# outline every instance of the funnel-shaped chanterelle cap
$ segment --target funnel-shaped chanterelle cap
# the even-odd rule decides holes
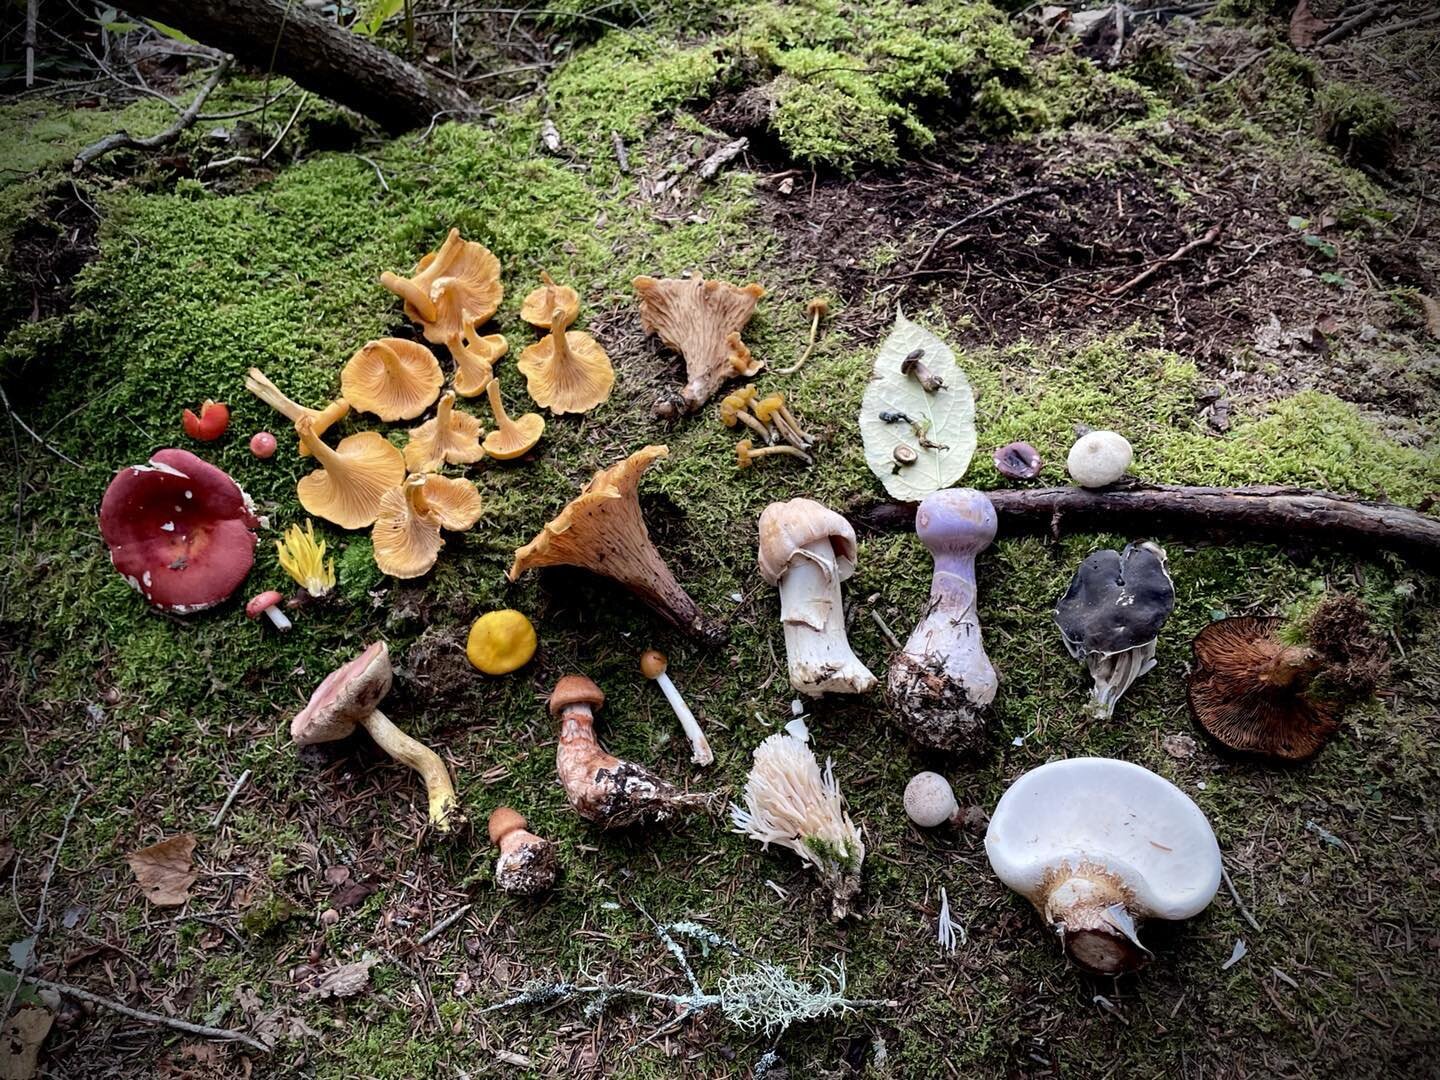
[[[522,302],[520,313],[522,319],[536,328],[549,330],[556,310],[567,327],[579,314],[579,299],[577,291],[569,286],[557,285],[547,271],[540,271],[542,285],[531,291]]]
[[[607,400],[614,385],[615,373],[607,353],[590,334],[566,329],[568,322],[557,306],[550,321],[551,333],[522,351],[516,368],[527,378],[527,391],[535,402],[557,414],[584,413]]]
[[[295,744],[312,745],[346,738],[358,727],[363,727],[386,754],[420,773],[427,787],[430,823],[443,832],[462,820],[448,769],[436,753],[398,729],[377,707],[392,687],[392,673],[387,644],[383,640],[369,645],[362,653],[328,675],[316,689],[304,709],[293,718],[290,731]]]
[[[699,276],[678,279],[641,276],[632,280],[639,297],[642,328],[657,335],[665,345],[679,352],[686,362],[687,384],[679,394],[682,411],[692,412],[701,407],[728,378],[755,375],[764,364],[754,360],[739,336],[766,290],[755,282],[741,287],[719,280],[707,280]],[[674,415],[672,403],[664,400],[655,407],[658,415]]]
[[[537,413],[527,413],[516,419],[510,418],[503,406],[498,380],[492,378],[486,386],[487,397],[498,428],[486,436],[483,445],[484,452],[496,460],[513,460],[529,452],[540,441],[545,425],[543,418]]]
[[[531,542],[517,550],[507,577],[513,582],[529,569],[551,566],[575,566],[618,581],[680,630],[702,638],[713,638],[719,635],[677,581],[653,545],[638,503],[637,488],[641,476],[654,461],[669,454],[666,446],[647,446],[616,465],[597,472],[578,497],[563,509]]]
[[[1137,923],[1144,919],[1182,920],[1200,913],[1212,900],[1221,881],[1221,856],[1212,828],[1197,804],[1169,781],[1137,765],[1107,758],[1079,758],[1048,763],[1021,776],[999,799],[984,844],[994,872],[1008,887],[1025,896],[1057,931],[1066,952],[1078,967],[1095,974],[1122,974],[1142,967],[1152,955],[1138,940]]]
[[[342,394],[355,409],[373,414],[385,421],[412,419],[420,415],[437,400],[443,378],[438,362],[429,349],[420,343],[397,338],[384,338],[367,342],[347,362],[341,373]]]
[[[440,470],[445,464],[464,465],[480,460],[486,455],[480,441],[483,431],[479,418],[454,407],[456,398],[454,392],[447,392],[441,396],[435,417],[409,431],[409,440],[404,450],[404,457],[407,468],[412,472],[431,472]]]
[[[400,451],[377,432],[364,432],[346,437],[333,449],[316,436],[310,417],[303,417],[294,424],[302,443],[310,450],[321,467],[302,478],[297,485],[298,499],[308,512],[347,529],[364,528],[374,524],[384,494],[401,483],[405,476],[404,460]]]
[[[372,544],[375,561],[381,571],[396,578],[407,579],[423,575],[433,567],[444,544],[439,516],[430,506],[424,494],[425,478],[422,474],[408,477],[403,486],[391,490],[382,497],[379,513],[372,532]]]
[[[451,229],[440,249],[422,257],[408,278],[389,272],[381,274],[381,284],[404,299],[406,315],[422,326],[427,341],[448,345],[462,334],[469,334],[493,315],[503,298],[499,261],[483,244],[461,239],[458,229]]]

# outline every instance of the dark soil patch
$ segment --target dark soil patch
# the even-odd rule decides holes
[[[6,295],[9,303],[0,318],[0,336],[23,321],[35,322],[70,312],[75,277],[98,253],[99,214],[71,184],[60,184],[48,194],[33,215],[19,227],[13,237]]]

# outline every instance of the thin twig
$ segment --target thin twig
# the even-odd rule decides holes
[[[869,614],[893,648],[898,651],[902,648],[901,643],[878,610],[870,607]]]
[[[1220,225],[1213,226],[1200,238],[1186,243],[1164,258],[1153,262],[1144,270],[1123,284],[1110,290],[1108,294],[1111,298],[1117,298],[1144,283],[1164,266],[1175,262],[1196,249],[1213,244],[1221,234]]]
[[[1393,23],[1367,30],[1361,37],[1362,42],[1397,32],[1428,24],[1440,20],[1440,9],[1429,14]]]
[[[372,159],[363,155],[355,155],[360,160],[370,165],[375,172],[379,181],[383,191],[388,194],[390,190],[388,183],[378,163]]]
[[[1269,55],[1274,50],[1268,47],[1254,54],[1215,82],[1206,93],[1232,80]]]
[[[50,443],[36,432],[16,414],[3,388],[0,386],[0,403],[14,422],[41,446],[62,460],[83,471],[87,467],[71,458]]]
[[[1240,914],[1249,925],[1257,932],[1261,932],[1261,927],[1241,899],[1235,886],[1227,870],[1222,865],[1222,878]]]
[[[1375,4],[1337,26],[1315,41],[1315,47],[1319,47],[1340,42],[1367,26],[1385,12],[1385,5]]]
[[[221,807],[212,820],[211,825],[212,829],[218,830],[229,812],[233,803],[241,790],[251,777],[252,773],[250,769],[245,769],[232,786]]]
[[[279,146],[294,125],[309,96],[307,92],[302,94],[292,114],[273,142],[260,158],[261,162],[265,161]]]
[[[1055,190],[1055,185],[1044,185],[1024,189],[993,201],[953,222],[941,228],[932,241],[916,261],[911,271],[911,276],[918,274],[943,239],[959,228],[1006,206],[1033,196]],[[897,297],[903,293],[905,286],[896,292]]]
[[[43,989],[49,989],[83,1002],[88,1002],[134,1019],[156,1024],[187,1033],[220,1040],[238,1042],[262,1054],[271,1054],[271,1048],[255,1038],[241,1031],[198,1024],[135,1008],[74,986],[37,977],[29,976],[28,981]]]
[[[173,143],[198,118],[205,101],[221,82],[234,64],[233,56],[225,55],[190,104],[171,126],[153,136],[138,138],[123,130],[108,135],[81,150],[75,157],[72,166],[74,172],[79,173],[90,163],[116,150],[124,148],[145,149],[156,149]]]
[[[470,911],[473,905],[467,903],[443,919],[418,939],[415,944],[415,948],[422,947],[443,933],[456,923]]]
[[[628,156],[624,141],[618,131],[611,131],[611,137],[612,145],[620,173],[628,174],[630,170]]]
[[[40,936],[45,928],[47,902],[51,884],[72,822],[83,795],[77,793],[65,818],[61,833],[56,843],[42,886],[32,936],[32,944],[17,972],[18,977],[7,998],[4,1009],[0,1013],[0,1022],[8,1018],[19,990],[21,982],[26,976],[33,962],[39,946]]]

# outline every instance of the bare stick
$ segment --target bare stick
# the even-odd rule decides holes
[[[746,150],[750,144],[748,138],[742,137],[722,146],[709,155],[700,165],[698,171],[698,177],[701,182],[712,180],[723,167]]]
[[[1144,270],[1125,283],[1111,290],[1108,294],[1111,298],[1117,298],[1144,283],[1163,267],[1177,261],[1196,249],[1211,245],[1219,238],[1221,231],[1219,225],[1211,227],[1201,238],[1186,243],[1164,258],[1154,262]]]
[[[457,922],[470,911],[473,905],[467,903],[443,919],[418,939],[415,944],[416,949],[422,947],[443,933]]]
[[[123,130],[107,135],[81,150],[74,159],[71,169],[76,173],[82,172],[86,165],[116,150],[124,148],[143,149],[155,149],[169,145],[194,123],[207,99],[228,73],[234,62],[233,56],[225,55],[190,104],[171,126],[153,136],[138,138]]]
[[[202,1025],[131,1007],[71,985],[32,976],[26,980],[43,989],[49,989],[80,1001],[87,1002],[134,1019],[163,1026],[187,1033],[220,1040],[238,1042],[262,1054],[269,1054],[272,1049],[257,1039],[241,1031]]]
[[[212,820],[211,827],[218,830],[226,817],[240,791],[250,778],[252,774],[250,769],[245,769],[234,783],[222,805]]]
[[[1389,24],[1366,31],[1361,37],[1362,42],[1382,36],[1424,25],[1440,20],[1440,9],[1429,14]]]
[[[617,131],[611,131],[612,145],[619,169],[622,174],[628,174],[630,170],[628,155],[623,139]]]
[[[1227,870],[1222,865],[1222,878],[1240,914],[1244,919],[1256,932],[1260,932],[1261,928],[1251,913],[1241,899],[1235,886]]]
[[[38,0],[27,0],[24,40],[25,58],[25,84],[28,89],[34,85],[34,65],[36,38],[36,30],[38,18]]]
[[[887,640],[895,650],[899,651],[903,646],[878,610],[870,607],[869,614]]]
[[[1332,29],[1316,41],[1314,46],[1318,47],[1336,43],[1341,41],[1367,26],[1381,15],[1384,11],[1384,5],[1376,4],[1366,9]]]

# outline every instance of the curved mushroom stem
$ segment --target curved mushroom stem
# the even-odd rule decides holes
[[[398,377],[402,372],[402,365],[399,355],[390,346],[379,340],[374,340],[367,343],[364,348],[378,354],[389,376],[393,378]]]
[[[305,416],[312,420],[315,434],[319,436],[348,414],[350,407],[343,397],[334,400],[319,410],[310,409],[300,405],[285,394],[257,368],[252,367],[247,372],[244,383],[247,390],[293,422]],[[301,456],[309,456],[310,452],[302,445],[300,449]]]
[[[491,378],[486,384],[485,391],[489,405],[495,418],[498,430],[511,437],[516,431],[516,426],[505,410],[498,383],[498,379]]]
[[[1154,667],[1157,642],[1153,640],[1134,648],[1110,655],[1089,652],[1086,657],[1087,667],[1092,679],[1089,711],[1099,719],[1110,719],[1119,700],[1136,680]]]
[[[775,373],[779,375],[788,375],[797,372],[806,362],[812,354],[818,339],[818,329],[824,310],[817,306],[812,308],[812,319],[807,346],[794,364],[782,369],[775,369]]]
[[[302,447],[315,457],[318,463],[328,472],[332,472],[338,475],[346,473],[349,467],[345,459],[320,439],[315,429],[313,420],[308,416],[302,416],[294,425]]]
[[[641,672],[658,684],[680,723],[691,745],[693,763],[703,766],[713,763],[714,756],[707,739],[696,718],[668,675],[666,657],[657,651],[649,650],[641,656]]]
[[[453,391],[448,391],[442,394],[438,403],[436,416],[437,432],[441,445],[445,443],[451,427],[453,407],[455,400],[455,395]]]
[[[777,416],[781,418],[798,439],[807,447],[815,443],[815,437],[804,430],[799,424],[797,419],[783,403],[778,410]]]
[[[803,461],[808,465],[813,465],[813,459],[803,451],[790,444],[768,446],[756,449],[745,445],[749,440],[744,440],[741,444],[737,444],[737,455],[740,467],[744,468],[748,466],[753,458],[777,454],[795,457]]]
[[[874,686],[876,678],[854,654],[846,636],[840,575],[832,542],[826,538],[802,547],[780,580],[781,617],[785,638],[791,688],[817,698],[825,692],[864,693]]]
[[[264,613],[278,631],[287,631],[292,628],[293,624],[291,620],[281,611],[278,605],[273,605],[264,609]]]
[[[566,335],[567,325],[563,320],[563,311],[557,306],[552,310],[551,325],[551,334],[553,341],[554,359],[557,366],[570,364],[571,359]]]
[[[438,316],[437,308],[426,290],[416,284],[414,280],[386,271],[381,274],[380,281],[382,285],[412,305],[417,313],[427,322],[434,322]]]
[[[736,411],[736,419],[743,423],[758,435],[768,447],[773,441],[772,432],[768,426],[762,423],[747,411]]]
[[[494,354],[476,349],[470,342],[476,336],[473,331],[468,334],[459,334],[447,340],[446,344],[456,365],[454,384],[455,392],[468,398],[477,395],[493,376]]]
[[[418,772],[426,785],[428,800],[428,816],[430,823],[442,832],[447,832],[463,818],[448,770],[443,761],[433,750],[404,733],[379,710],[374,710],[360,721],[377,745],[394,759]]]
[[[405,485],[407,499],[413,512],[418,516],[424,516],[432,513],[433,509],[424,492],[428,476],[422,474],[410,476],[406,481]]]
[[[1152,953],[1138,940],[1136,920],[1126,906],[1126,892],[1110,872],[1102,868],[1083,864],[1069,876],[1059,879],[1048,891],[1039,906],[1042,914],[1058,931],[1065,952],[1076,966],[1091,974],[1118,975],[1136,972],[1152,958]]]

